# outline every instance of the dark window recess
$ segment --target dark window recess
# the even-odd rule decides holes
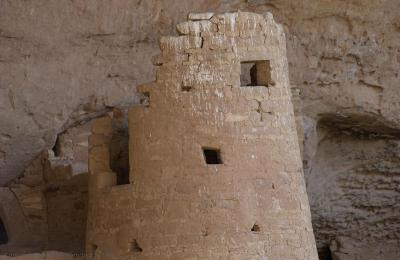
[[[123,120],[114,120],[113,123],[113,135],[112,135],[109,147],[110,155],[110,167],[112,171],[116,173],[117,177],[117,185],[122,185],[130,183],[129,176],[130,171],[129,162],[129,137],[128,124],[127,119],[124,118]]]
[[[191,86],[182,86],[181,89],[183,92],[190,92],[191,91],[193,87]]]
[[[1,218],[0,219],[0,245],[7,244],[8,242],[9,241],[7,232],[4,224]]]
[[[59,135],[57,135],[56,141],[52,149],[53,153],[54,151],[54,156],[57,157],[61,156],[60,155],[60,146]]]
[[[96,254],[98,247],[98,246],[94,244],[92,244],[91,247],[91,253],[93,258],[97,257],[96,256]]]
[[[267,86],[276,84],[271,80],[271,72],[270,61],[266,60],[262,60],[258,61],[246,61],[241,63],[241,71],[240,80],[241,86]]]
[[[207,148],[203,148],[203,152],[205,160],[207,164],[222,164],[221,156],[220,154],[220,150],[218,149]]]
[[[130,242],[130,251],[133,252],[139,253],[143,251],[143,250],[139,245],[137,241],[138,240],[132,240],[134,241]]]
[[[333,259],[331,251],[329,247],[329,245],[325,245],[327,246],[324,246],[318,249],[318,255],[320,260],[331,260]]]
[[[259,225],[258,224],[254,224],[252,228],[251,229],[252,232],[260,232],[260,230],[261,230]]]
[[[140,104],[147,106],[150,104],[150,92],[146,91],[147,92],[143,92],[141,97],[140,98]]]

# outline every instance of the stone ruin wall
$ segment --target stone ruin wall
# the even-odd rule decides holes
[[[160,41],[161,53],[152,60],[158,66],[156,82],[138,87],[143,96],[142,107],[132,108],[129,114],[130,144],[130,184],[117,185],[117,178],[110,168],[109,145],[112,133],[112,117],[106,117],[95,120],[92,125],[92,134],[89,140],[89,165],[90,173],[87,251],[95,257],[113,256],[122,259],[181,259],[194,258],[209,259],[217,256],[223,259],[259,259],[266,256],[275,259],[317,259],[316,250],[304,180],[290,94],[284,31],[273,20],[271,14],[262,15],[240,12],[220,15],[204,14],[191,14],[188,21],[177,26],[180,37],[162,37]],[[248,85],[243,85],[246,62],[255,62],[255,67],[245,73],[253,74]],[[213,150],[217,155],[216,161],[208,162],[204,149]]]
[[[304,133],[304,167],[313,219],[314,230],[321,256],[329,258],[329,245],[334,256],[362,260],[367,254],[370,258],[399,259],[399,184],[399,100],[398,83],[400,37],[398,9],[400,3],[396,0],[375,1],[369,0],[327,1],[305,0],[299,4],[289,0],[230,0],[204,0],[168,1],[150,0],[142,1],[120,0],[118,5],[111,1],[1,1],[0,16],[0,69],[2,73],[0,80],[0,182],[4,184],[19,175],[43,149],[51,149],[58,138],[79,123],[105,113],[111,107],[135,103],[139,100],[134,86],[153,79],[153,66],[148,58],[158,50],[157,41],[160,35],[172,35],[176,23],[185,19],[188,12],[245,10],[261,13],[268,11],[284,26],[286,32],[291,86],[296,97],[295,108],[299,116],[298,133]],[[18,208],[16,197],[6,188],[1,188],[5,204]],[[24,201],[28,193],[24,192],[21,197]]]
[[[53,250],[77,254],[84,252],[86,227],[87,201],[87,165],[88,135],[90,131],[90,124],[83,124],[70,129],[61,135],[53,150],[43,151],[25,170],[22,176],[14,180],[6,187],[0,187],[0,216],[6,227],[6,233],[8,237],[8,243],[0,245],[0,255],[17,256],[23,254]],[[26,256],[26,259],[37,256]],[[42,257],[39,253],[38,259]]]
[[[91,122],[84,122],[60,134],[56,143],[52,149],[43,151],[26,169],[23,174],[8,185],[0,188],[0,216],[6,231],[8,242],[0,245],[0,259],[5,255],[24,258],[35,257],[39,259],[50,256],[52,251],[57,251],[72,254],[76,256],[84,255],[85,249],[88,191],[88,138],[91,131]],[[123,173],[129,171],[125,169],[128,164],[127,116],[125,109],[113,109],[113,114],[119,115],[119,119],[114,118],[113,123],[112,144],[110,149],[112,168]],[[29,253],[37,253],[37,254],[22,256]]]

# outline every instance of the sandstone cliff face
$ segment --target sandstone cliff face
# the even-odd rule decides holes
[[[134,87],[140,83],[151,81],[155,75],[149,57],[157,52],[157,40],[160,35],[171,34],[176,23],[184,20],[188,12],[248,10],[258,12],[271,11],[279,22],[284,24],[287,35],[291,85],[295,93],[300,93],[302,106],[295,109],[303,114],[304,130],[304,161],[316,235],[320,248],[325,248],[339,236],[343,238],[332,248],[339,251],[347,250],[340,241],[371,240],[398,241],[399,210],[396,206],[396,199],[399,195],[398,183],[399,169],[398,152],[400,122],[399,105],[400,19],[398,13],[400,2],[393,0],[371,0],[327,1],[307,0],[299,2],[288,0],[233,0],[167,1],[155,0],[117,1],[17,1],[0,1],[0,183],[5,184],[23,172],[24,168],[44,149],[53,147],[58,134],[81,121],[86,121],[107,111],[110,107],[138,103]]]

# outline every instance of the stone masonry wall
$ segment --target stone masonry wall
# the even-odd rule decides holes
[[[8,244],[0,245],[0,255],[17,255],[52,250],[77,254],[84,252],[87,205],[87,160],[88,148],[87,141],[90,130],[90,124],[82,124],[74,127],[59,135],[56,147],[51,150],[45,150],[26,168],[23,175],[13,181],[6,187],[0,188],[0,217],[4,220],[9,238]]]
[[[318,259],[311,224],[311,219],[303,175],[289,86],[284,30],[274,22],[270,13],[263,15],[239,12],[217,15],[209,13],[189,15],[189,20],[176,26],[181,37],[164,37],[160,39],[161,54],[152,59],[159,67],[155,83],[140,86],[139,90],[143,96],[143,106],[134,108],[130,112],[130,184],[117,186],[115,176],[110,169],[108,148],[112,131],[110,117],[100,118],[93,123],[89,158],[90,180],[87,250],[96,258],[112,255],[115,259],[216,259]],[[250,86],[241,83],[243,62],[254,62],[255,66],[248,73],[252,74]],[[205,149],[212,150],[217,155],[212,162],[208,161]]]
[[[110,163],[110,143],[112,139],[113,131],[113,118],[108,116],[93,120],[92,125],[92,134],[89,138],[89,200],[88,204],[87,241],[87,255],[95,257],[106,257],[104,258],[116,257],[112,252],[122,251],[129,252],[129,241],[127,241],[126,233],[132,225],[131,213],[133,204],[130,185],[123,185],[117,186],[117,174],[111,170]]]
[[[352,148],[354,143],[361,148],[370,146],[368,138],[361,138],[352,128],[369,131],[376,141],[386,142],[388,134],[400,130],[399,97],[400,39],[399,0],[304,0],[300,1],[286,0],[124,0],[112,1],[90,0],[84,1],[14,0],[0,2],[0,185],[6,184],[22,174],[29,164],[43,151],[53,147],[58,135],[70,127],[104,113],[111,107],[138,103],[136,85],[150,81],[154,76],[154,67],[148,58],[158,51],[157,41],[160,36],[174,34],[177,22],[184,20],[188,12],[223,12],[240,10],[261,13],[269,11],[284,27],[286,33],[291,86],[302,102],[295,102],[296,111],[304,117],[304,165],[316,239],[320,250],[328,250],[332,240],[344,237],[339,244],[346,248],[346,258],[351,257],[353,249],[347,247],[357,241],[363,242],[360,252],[367,252],[373,246],[378,253],[376,257],[366,253],[365,257],[389,259],[382,245],[394,240],[399,243],[398,235],[400,210],[392,204],[400,191],[392,180],[399,177],[396,145],[388,145],[380,153],[370,152],[367,161],[349,149],[345,159],[335,146],[318,140],[325,138],[315,128],[328,114],[335,131],[341,120],[347,120],[347,126],[333,142]],[[370,161],[384,160],[377,167],[378,173],[370,174]],[[338,152],[338,162],[320,168],[319,162],[333,159]],[[377,180],[390,183],[383,192],[375,187]],[[303,132],[301,118],[299,117],[299,133]],[[6,194],[2,202],[10,201]],[[319,153],[331,148],[331,152]],[[399,142],[398,137],[390,142]],[[363,230],[361,234],[352,230]]]

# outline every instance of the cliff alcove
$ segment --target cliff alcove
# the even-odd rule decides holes
[[[329,1],[307,0],[295,3],[290,0],[212,0],[162,1],[158,0],[84,1],[0,1],[0,217],[7,233],[7,243],[0,245],[0,254],[14,253],[21,254],[54,250],[78,254],[86,251],[86,221],[90,202],[88,198],[88,138],[91,133],[90,126],[94,119],[118,113],[114,110],[152,102],[158,96],[137,92],[137,86],[158,78],[155,65],[161,65],[165,60],[150,58],[159,53],[159,37],[167,35],[183,35],[188,31],[195,38],[197,33],[188,24],[175,26],[187,20],[189,13],[220,13],[246,11],[262,14],[270,11],[278,23],[282,24],[285,33],[290,84],[310,206],[314,233],[321,258],[331,254],[333,259],[399,259],[399,184],[400,92],[398,87],[400,62],[400,3],[395,0],[374,1],[370,0]],[[111,153],[112,171],[120,173],[118,182],[121,189],[135,180],[126,175],[132,165],[128,163],[126,126],[117,124]],[[244,61],[243,85],[275,87],[269,76],[264,82],[256,79],[257,58],[250,58]],[[262,114],[262,119],[267,121],[276,116],[270,103],[254,102],[254,118]],[[203,147],[218,150],[213,162],[226,162],[226,149],[205,143]],[[145,254],[146,244],[129,235],[125,247],[142,249]],[[180,90],[190,95],[199,89],[185,81]],[[249,233],[255,222],[263,232],[268,228],[252,219],[246,227]],[[205,165],[203,149],[199,147],[198,154]],[[178,190],[187,191],[194,187],[179,186]],[[279,183],[269,183],[268,187],[280,188]],[[204,30],[208,26],[204,23],[195,30]],[[102,245],[96,245],[98,253],[102,250]],[[232,202],[226,202],[226,208],[232,207]],[[268,63],[267,71],[275,68]],[[213,201],[204,208],[213,207]]]

